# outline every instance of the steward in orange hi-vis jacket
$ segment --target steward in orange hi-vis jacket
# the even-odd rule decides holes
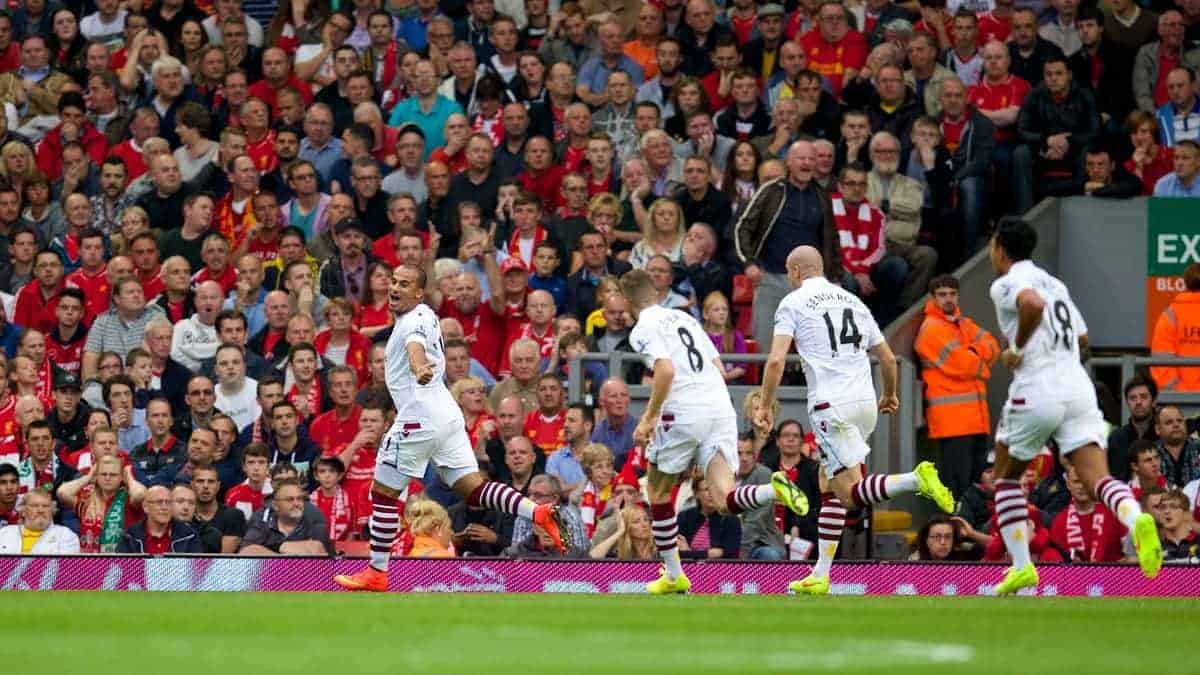
[[[915,349],[921,361],[926,401],[926,421],[930,438],[941,440],[943,457],[939,470],[953,494],[959,495],[977,480],[984,467],[989,444],[990,420],[986,397],[986,382],[990,375],[990,367],[1000,354],[999,344],[993,336],[961,313],[958,303],[958,280],[949,275],[942,275],[930,281],[931,297],[924,307],[925,317],[916,339]]]
[[[1157,319],[1150,347],[1153,357],[1200,357],[1200,264],[1193,264],[1184,271],[1185,291],[1178,294]],[[1151,375],[1161,391],[1200,392],[1200,367],[1174,367],[1164,366],[1151,368]]]

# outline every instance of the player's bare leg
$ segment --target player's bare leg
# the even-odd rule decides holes
[[[1154,578],[1161,568],[1163,557],[1162,549],[1153,517],[1141,511],[1140,506],[1127,485],[1113,478],[1109,471],[1106,452],[1094,443],[1070,452],[1069,459],[1081,482],[1091,490],[1094,496],[1108,508],[1132,534],[1141,569],[1147,578]]]
[[[455,492],[471,507],[480,507],[531,520],[535,525],[543,529],[555,544],[560,553],[566,553],[571,544],[569,531],[561,519],[556,506],[552,504],[539,505],[504,483],[485,480],[480,472],[472,472],[458,479],[452,486]]]
[[[678,532],[675,509],[672,499],[672,491],[679,482],[682,475],[661,472],[655,463],[648,464],[646,490],[651,506],[652,531],[656,546],[664,566],[663,572],[658,579],[647,584],[647,591],[654,595],[685,593],[690,589],[690,581],[683,572],[680,560],[678,545]]]
[[[783,504],[799,516],[807,515],[809,508],[808,497],[782,471],[773,473],[770,483],[757,485],[746,485],[735,487],[735,476],[732,469],[722,455],[717,453],[709,463],[706,472],[706,480],[708,488],[722,515],[738,515],[749,510],[778,502]]]
[[[402,491],[380,483],[377,479],[373,484],[371,491],[373,510],[369,521],[370,551],[370,564],[362,570],[352,575],[337,575],[333,581],[346,590],[382,592],[386,591],[388,586],[387,570],[392,546],[398,533],[400,520],[399,502]]]
[[[1013,564],[995,590],[996,595],[1010,595],[1024,588],[1037,586],[1039,579],[1029,551],[1028,506],[1020,481],[1029,462],[1011,456],[1007,444],[997,443],[995,469],[995,509],[998,527]]]

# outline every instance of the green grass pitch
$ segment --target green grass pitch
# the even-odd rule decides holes
[[[674,597],[487,594],[442,595],[74,593],[12,592],[0,594],[5,619],[0,634],[0,662],[5,673],[51,673],[205,675],[278,673],[343,674],[436,672],[441,673],[805,673],[1048,673],[1065,674],[1195,672],[1199,601],[1060,598],[984,598],[721,596]]]

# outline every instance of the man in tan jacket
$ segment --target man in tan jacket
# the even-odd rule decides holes
[[[63,86],[73,81],[67,75],[53,70],[50,64],[50,52],[44,36],[36,34],[25,37],[21,47],[21,65],[16,71],[0,74],[0,103],[12,103],[16,108],[22,124],[40,115],[57,115],[57,105]]]
[[[932,247],[916,244],[921,227],[921,211],[924,200],[924,188],[922,184],[899,171],[901,148],[900,140],[888,132],[878,132],[872,138],[868,147],[873,168],[868,177],[867,200],[886,215],[885,235],[887,254],[903,258],[909,267],[909,273],[899,300],[902,310],[916,303],[923,297],[936,266],[937,253]]]

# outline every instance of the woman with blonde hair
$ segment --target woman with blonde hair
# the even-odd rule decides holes
[[[451,520],[446,510],[439,504],[431,499],[421,498],[409,501],[405,511],[405,516],[413,541],[410,557],[425,558],[449,558],[455,555],[451,547],[451,539],[453,532]]]
[[[761,407],[761,391],[755,388],[743,398],[743,417],[750,426],[750,431],[753,436],[753,447],[756,454],[760,452],[769,443],[774,443],[773,429],[769,427],[762,427],[757,425],[758,413]],[[777,400],[772,406],[772,419],[778,419],[780,408],[779,402]]]
[[[110,240],[114,256],[126,256],[130,254],[130,243],[137,235],[150,230],[149,218],[147,213],[141,206],[129,206],[122,212],[119,231],[111,233]]]
[[[623,219],[624,211],[620,199],[608,192],[595,195],[589,201],[587,207],[587,222],[591,227],[604,236],[606,244],[611,248],[618,239],[617,232],[619,226]],[[573,250],[570,270],[572,274],[576,273],[583,265],[582,253]]]
[[[642,225],[643,238],[633,246],[629,261],[634,269],[644,269],[650,258],[657,254],[665,255],[673,264],[682,261],[685,235],[684,218],[682,209],[676,201],[668,198],[660,198],[652,204]]]
[[[25,185],[33,176],[37,169],[33,154],[28,145],[22,142],[13,140],[5,144],[0,150],[0,174],[18,193],[23,194]]]
[[[124,530],[142,518],[141,503],[147,489],[134,478],[131,467],[123,467],[121,459],[114,454],[98,457],[86,475],[61,485],[56,494],[64,507],[76,510],[80,524],[80,549],[82,553],[115,553]],[[116,434],[109,426],[93,431],[93,437],[102,433]]]
[[[491,411],[486,391],[486,386],[483,380],[474,376],[467,376],[454,383],[449,390],[460,407],[464,417],[468,437],[477,457],[487,457],[483,450],[489,440],[497,436],[497,421]]]
[[[704,329],[720,354],[743,354],[749,352],[744,335],[734,327],[728,300],[721,291],[716,290],[709,293],[704,299],[702,305],[702,316]],[[727,382],[737,382],[746,375],[745,365],[726,361],[724,376]]]
[[[650,516],[646,508],[640,505],[631,504],[622,509],[617,519],[617,528],[614,534],[594,546],[590,552],[590,557],[594,559],[609,558],[615,552],[617,560],[648,560],[657,558],[657,551],[653,538]]]

